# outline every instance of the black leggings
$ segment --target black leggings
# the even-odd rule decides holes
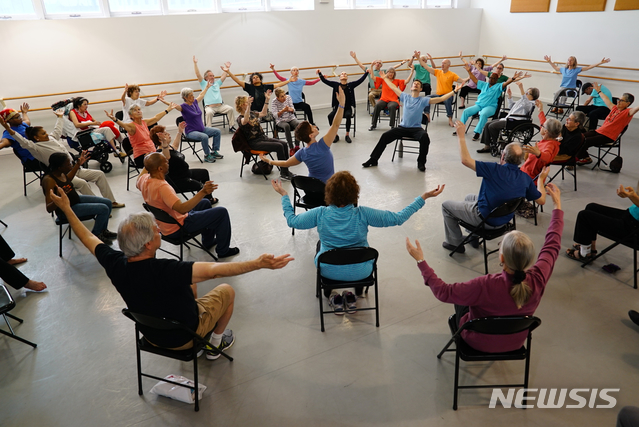
[[[594,203],[589,203],[586,208],[578,213],[574,233],[574,242],[584,245],[589,245],[596,240],[598,234],[603,233],[610,237],[620,240],[634,231],[639,227],[639,221],[635,220],[630,213],[628,209],[624,210],[605,206]]]
[[[588,147],[599,146],[615,142],[613,140],[595,131],[589,131],[584,134],[584,142],[581,148],[577,154],[577,158],[584,159],[589,156],[588,153]]]
[[[346,132],[348,133],[350,132],[352,113],[352,108],[349,106],[345,106],[344,111],[343,118],[347,119],[346,120]],[[329,126],[332,126],[333,120],[337,112],[337,108],[339,108],[338,106],[331,111],[328,116]]]
[[[304,102],[298,102],[300,103],[295,103],[293,104],[296,110],[302,110],[305,114],[309,122],[314,125],[315,124],[314,122],[312,110],[309,104],[308,104]]]
[[[13,251],[3,238],[0,235],[0,278],[7,284],[15,289],[19,289],[23,287],[28,283],[29,279],[15,267],[7,262],[16,256]]]

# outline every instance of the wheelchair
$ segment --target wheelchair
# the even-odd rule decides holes
[[[77,142],[67,138],[69,146],[78,151],[78,155],[85,150],[89,152],[90,156],[89,160],[96,160],[100,165],[99,169],[105,173],[108,173],[112,170],[113,166],[109,159],[109,155],[112,150],[111,146],[109,145],[107,141],[102,141],[94,145],[93,139],[91,136],[91,129],[76,133]],[[121,162],[124,162],[124,158],[120,158]],[[73,160],[77,160],[76,156]]]
[[[512,142],[517,142],[523,145],[529,144],[532,139],[538,135],[540,131],[540,127],[532,122],[531,116],[521,115],[512,115],[506,119],[506,127],[500,131],[499,135],[496,141],[491,141],[490,146],[492,157],[499,157],[502,151],[506,145]]]

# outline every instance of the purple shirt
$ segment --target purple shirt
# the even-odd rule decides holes
[[[532,292],[526,304],[518,309],[509,292],[512,285],[512,276],[504,271],[494,274],[490,274],[478,277],[467,282],[448,284],[439,279],[430,266],[425,262],[418,263],[425,285],[429,286],[437,299],[444,302],[468,306],[470,311],[463,316],[460,322],[460,326],[472,319],[496,316],[520,316],[533,315],[539,304],[547,283],[552,273],[561,245],[561,237],[564,224],[563,220],[564,212],[560,210],[554,209],[549,227],[547,231],[544,244],[540,252],[536,263],[526,271],[526,282],[530,287]],[[487,335],[469,331],[464,331],[461,336],[471,347],[484,352],[504,352],[517,350],[522,346],[528,336],[526,331],[517,334],[505,335]]]
[[[200,132],[204,132],[204,125],[202,119],[202,113],[196,99],[191,106],[186,103],[181,104],[182,112],[182,116],[187,125],[185,130],[185,134],[196,131]]]

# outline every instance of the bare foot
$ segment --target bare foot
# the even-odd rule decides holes
[[[41,291],[47,288],[47,286],[42,282],[38,282],[33,280],[29,280],[29,281],[24,287],[31,290],[36,291]]]
[[[449,126],[454,128],[455,127],[453,123],[452,119],[449,119]]]
[[[15,265],[23,263],[28,261],[27,258],[14,258],[6,262],[11,265]]]

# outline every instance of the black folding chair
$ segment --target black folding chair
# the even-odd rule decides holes
[[[179,151],[182,152],[183,150],[183,143],[185,143],[188,147],[198,159],[202,163],[204,162],[198,153],[203,152],[203,148],[201,147],[197,150],[196,145],[202,143],[198,140],[192,139],[187,137],[183,132],[181,136]],[[179,126],[180,123],[184,121],[184,117],[180,116],[176,118],[176,126]],[[208,140],[207,143],[208,145]]]
[[[597,147],[598,151],[597,157],[597,162],[593,165],[592,169],[599,167],[601,168],[601,162],[608,167],[608,163],[603,159],[609,154],[615,154],[611,151],[616,151],[616,157],[620,157],[621,143],[621,139],[627,130],[629,125],[626,125],[620,134],[614,142]]]
[[[375,307],[357,308],[356,311],[375,310],[376,316],[376,327],[379,327],[379,304],[378,291],[377,268],[378,251],[373,248],[367,247],[354,247],[352,248],[340,248],[327,251],[323,253],[318,257],[317,268],[316,291],[316,296],[319,300],[320,315],[321,323],[321,331],[325,332],[324,321],[324,314],[329,313],[335,313],[334,310],[325,311],[323,307],[323,301],[322,294],[324,290],[329,290],[355,287],[356,288],[366,288],[365,292],[367,293],[370,286],[374,286],[375,296]],[[329,279],[321,275],[322,264],[335,265],[346,265],[363,263],[369,261],[373,261],[373,270],[370,276],[364,279],[356,281],[342,281]]]
[[[512,316],[479,318],[470,320],[459,329],[455,313],[448,320],[451,332],[453,336],[437,356],[439,360],[445,351],[455,351],[455,362],[454,395],[453,409],[457,411],[458,389],[485,388],[506,388],[519,387],[528,388],[529,378],[532,331],[541,324],[541,320],[534,316]],[[524,382],[517,384],[500,384],[464,386],[459,385],[459,359],[469,362],[503,361],[508,360],[525,360]],[[498,353],[490,353],[482,352],[473,348],[465,342],[462,336],[462,331],[466,331],[490,335],[510,335],[527,331],[527,342],[520,349],[508,352]],[[454,341],[456,349],[448,349]]]
[[[165,211],[159,208],[143,203],[143,207],[153,215],[157,221],[178,226],[180,232],[178,237],[172,237],[161,235],[161,239],[180,248],[179,256],[160,247],[159,249],[164,252],[177,258],[181,261],[183,260],[183,247],[186,246],[190,249],[190,244],[201,249],[207,253],[216,261],[218,260],[197,238],[197,236],[201,234],[202,230],[190,233],[185,230],[181,224]]]
[[[326,206],[324,199],[325,184],[320,179],[298,175],[291,180],[294,191],[293,204],[294,215],[297,207],[307,210],[322,206]],[[292,228],[292,234],[295,235],[295,228]]]
[[[520,196],[520,198],[512,199],[493,209],[487,217],[482,219],[481,223],[476,226],[460,220],[459,221],[460,226],[470,231],[463,241],[454,249],[448,255],[452,257],[455,252],[461,247],[475,238],[479,239],[478,244],[483,246],[485,270],[485,274],[488,274],[488,265],[487,260],[489,255],[498,251],[498,248],[487,253],[486,241],[495,239],[503,235],[512,230],[516,229],[516,222],[514,213],[525,198]],[[497,228],[486,228],[486,222],[488,219],[508,216],[513,214],[512,220]]]
[[[55,224],[59,227],[59,257],[62,257],[62,245],[63,239],[67,233],[70,241],[72,237],[72,229],[67,219],[65,218],[61,218],[56,215],[54,220]],[[90,215],[86,216],[79,217],[80,221],[86,221],[95,219],[95,215]],[[63,231],[64,225],[68,225]]]
[[[204,350],[219,354],[223,356],[232,362],[233,358],[217,348],[210,345],[209,340],[210,334],[204,338],[200,336],[183,324],[177,321],[164,318],[159,318],[132,312],[125,307],[122,312],[126,317],[135,322],[138,389],[138,394],[143,396],[142,381],[142,376],[166,382],[189,389],[193,389],[190,386],[172,381],[168,379],[148,374],[142,372],[141,365],[141,351],[143,351],[165,357],[186,362],[193,361],[194,377],[195,412],[199,411],[199,403],[198,352]],[[193,337],[193,347],[185,350],[172,350],[158,347],[150,343],[140,332],[141,329],[153,329],[159,331],[175,331],[179,330],[185,332]]]
[[[0,284],[0,314],[4,319],[9,330],[9,332],[2,329],[0,329],[1,334],[5,335],[36,348],[37,344],[20,337],[16,335],[7,317],[8,317],[19,322],[19,323],[23,323],[23,320],[9,313],[16,305],[11,295],[3,284]]]
[[[584,261],[581,267],[583,268],[619,245],[625,246],[633,250],[633,269],[634,289],[638,289],[638,282],[637,275],[638,271],[637,252],[639,249],[639,230],[635,229],[634,231],[628,230],[628,234],[621,240],[618,236],[614,236],[610,234],[599,232],[599,235],[614,242],[600,252],[595,256]]]
[[[36,167],[36,164],[31,164],[28,166],[23,165],[23,180],[24,196],[27,196],[27,186],[37,181],[40,183],[43,177],[46,173],[48,169],[44,164],[38,161]],[[35,177],[27,182],[27,173],[32,173]]]

